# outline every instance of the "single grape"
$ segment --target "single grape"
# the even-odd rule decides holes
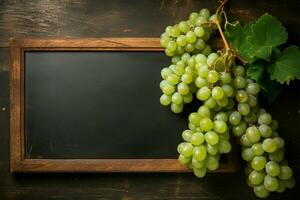
[[[191,157],[185,157],[185,156],[180,154],[178,158],[178,159],[180,163],[186,165],[184,164],[188,164],[191,160]]]
[[[276,191],[279,185],[278,181],[276,177],[273,177],[269,175],[266,175],[264,178],[264,187],[269,191]]]
[[[195,57],[195,59],[197,63],[206,64],[207,60],[207,57],[205,55],[201,54],[197,54]]]
[[[271,123],[272,119],[271,115],[268,113],[264,113],[260,115],[258,119],[258,123],[261,124],[269,125]]]
[[[241,77],[245,75],[245,68],[243,66],[239,65],[234,67],[233,68],[233,74],[236,76],[241,76]]]
[[[173,74],[173,72],[170,68],[166,67],[162,69],[161,72],[161,76],[163,79],[167,79],[167,77],[172,74]]]
[[[182,112],[183,108],[183,105],[182,104],[178,104],[172,103],[171,105],[171,109],[174,113],[178,114],[178,113]]]
[[[200,106],[197,112],[199,114],[200,118],[201,118],[205,117],[209,117],[208,118],[211,116],[211,112],[209,108],[210,107],[205,106],[207,105],[203,105],[201,106]],[[199,119],[199,123],[200,121],[200,119]]]
[[[191,138],[194,133],[190,130],[186,130],[182,132],[182,137],[186,142],[190,142]]]
[[[248,104],[244,103],[239,103],[238,106],[238,112],[243,115],[248,115],[250,112],[250,108]]]
[[[194,112],[190,114],[188,118],[190,123],[191,123],[197,126],[199,125],[201,117],[198,113]]]
[[[228,114],[227,116],[226,112],[221,112],[217,113],[214,117],[214,120],[217,120],[227,122],[228,120]]]
[[[233,88],[229,85],[225,84],[222,86],[223,92],[224,90],[224,95],[227,97],[232,97],[233,93]]]
[[[293,177],[287,180],[283,180],[284,183],[287,188],[293,188],[295,186],[296,182],[294,178]]]
[[[162,37],[161,36],[160,41],[161,46],[166,48],[168,43],[171,41],[171,38],[167,37]]]
[[[220,78],[223,84],[229,84],[230,83],[232,79],[230,73],[226,72],[225,72],[221,73],[221,74]]]
[[[256,97],[252,95],[248,95],[248,99],[247,104],[251,107],[253,108],[254,107],[257,105],[257,98]]]
[[[230,142],[226,140],[220,140],[218,144],[218,149],[220,153],[228,153],[230,152],[232,147]]]
[[[224,96],[224,92],[222,88],[218,86],[217,86],[213,88],[212,91],[212,97],[217,100],[219,100],[223,98]]]
[[[267,198],[269,195],[269,191],[266,189],[265,188],[263,184],[262,184],[258,186],[255,186],[254,189],[254,193],[255,193],[257,197],[263,198]]]
[[[181,21],[178,25],[179,30],[184,33],[187,33],[190,27],[188,23],[184,21]]]
[[[226,122],[217,120],[213,122],[213,128],[215,132],[219,133],[223,133],[227,130],[227,126]]]
[[[187,83],[185,84],[190,84],[193,80],[193,74],[188,73],[184,73],[186,74],[183,74],[181,78],[182,82]]]
[[[217,155],[218,151],[218,145],[214,145],[206,144],[207,152],[208,154],[213,155]]]
[[[276,137],[272,139],[275,141],[278,148],[283,148],[285,143],[283,139],[280,137]]]
[[[207,79],[208,83],[216,83],[218,81],[219,77],[218,72],[214,70],[210,70],[208,74]]]
[[[247,94],[248,93],[252,95],[257,95],[259,93],[260,89],[260,85],[257,83],[249,83],[246,87]]]
[[[205,55],[206,56],[210,54],[212,50],[211,50],[210,46],[206,45],[202,51],[201,53]]]
[[[209,66],[213,66],[217,61],[219,57],[220,56],[216,53],[212,53],[208,55],[207,59],[207,63]]]
[[[219,166],[219,161],[217,157],[216,156],[208,155],[206,160],[205,161],[205,167],[206,165],[207,169],[212,170],[216,170]]]
[[[192,31],[188,31],[186,34],[186,36],[185,36],[188,43],[194,43],[195,42],[197,38],[196,34]]]
[[[226,107],[228,105],[229,101],[227,97],[223,97],[222,99],[216,101],[219,106],[222,107]]]
[[[172,52],[176,50],[177,46],[176,42],[172,40],[170,41],[169,41],[166,47],[168,50]]]
[[[252,143],[255,143],[259,141],[261,137],[259,130],[254,126],[247,128],[246,132],[246,136],[248,140]]]
[[[205,136],[205,140],[208,144],[213,145],[217,144],[219,141],[219,137],[217,133],[213,131],[208,131],[207,133],[206,131],[204,138]]]
[[[279,165],[275,162],[274,161],[271,161],[267,162],[267,163],[265,167],[267,174],[274,177],[278,175],[279,175],[280,169]]]
[[[161,94],[160,101],[161,105],[166,106],[170,104],[171,104],[172,100],[171,96],[164,94],[162,96]]]
[[[205,86],[200,89],[198,91],[196,95],[199,100],[204,101],[208,99],[211,95],[211,90],[206,86]]]
[[[205,176],[207,171],[206,167],[201,167],[203,168],[197,168],[193,169],[194,173],[195,176],[199,178],[201,178]]]
[[[252,150],[250,149],[252,148],[247,148],[243,150],[242,153],[242,158],[246,161],[251,161],[254,157],[256,155],[254,155]]]
[[[167,83],[162,89],[162,92],[167,95],[172,95],[174,93],[175,89],[175,87],[174,86]]]
[[[264,169],[266,162],[266,158],[263,156],[255,156],[251,162],[251,165],[254,170],[259,171],[263,169]]]
[[[256,185],[257,185],[261,184],[264,180],[264,178],[266,174],[262,171],[257,171],[253,170],[249,175],[249,177],[248,177],[251,184]]]
[[[200,15],[206,18],[207,20],[210,16],[210,13],[208,9],[204,8],[200,10]]]
[[[207,65],[202,64],[199,68],[198,71],[198,73],[199,77],[204,78],[206,78],[208,75],[209,70]]]
[[[266,138],[262,143],[262,146],[265,152],[271,153],[275,151],[277,149],[277,145],[275,141],[274,140],[270,138]]]
[[[177,45],[182,47],[186,45],[187,44],[186,37],[183,35],[182,35],[178,36],[178,38],[176,39],[176,43]]]
[[[246,82],[245,78],[241,77],[242,76],[237,76],[234,80],[234,84],[236,88],[241,89],[245,87],[246,86]]]
[[[264,152],[263,148],[261,143],[255,143],[257,144],[253,144],[251,148],[255,156],[259,156],[263,154]]]
[[[281,193],[285,191],[286,187],[283,181],[279,180],[278,181],[279,184],[277,189],[276,192]]]
[[[272,134],[272,129],[267,125],[263,124],[259,126],[259,130],[262,136],[262,137],[266,138],[271,136]]]
[[[198,161],[197,159],[193,158],[192,159],[192,164],[193,168],[197,168],[198,169],[203,167],[204,166],[204,162],[202,161]]]
[[[175,85],[179,83],[180,77],[175,74],[171,74],[167,77],[166,81],[171,85]]]
[[[215,107],[216,105],[216,101],[213,97],[209,97],[206,101],[205,99],[204,105],[205,105],[209,108],[211,109]]]
[[[206,79],[199,77],[198,76],[195,80],[195,85],[199,88],[201,88],[208,85],[208,83]]]
[[[199,38],[198,38],[195,43],[193,43],[195,48],[200,51],[201,50],[203,50],[204,49],[206,44],[205,43],[203,39]]]
[[[230,124],[234,125],[238,125],[241,121],[242,117],[240,113],[237,111],[235,111],[231,113],[229,117],[229,120]]]
[[[206,158],[207,154],[207,151],[205,146],[203,145],[199,146],[194,147],[193,152],[193,156],[196,160],[201,161],[202,161]]]
[[[179,150],[180,150],[179,153],[186,157],[188,157],[192,156],[194,148],[192,144],[188,142],[181,143],[182,146],[181,146]]]
[[[234,135],[239,137],[243,135],[245,133],[248,126],[246,122],[245,121],[241,121],[238,125],[232,127],[232,131]]]
[[[291,178],[293,174],[293,173],[292,169],[288,166],[280,166],[280,172],[278,176],[281,180],[287,180]]]
[[[195,33],[197,37],[201,37],[204,36],[205,31],[203,27],[199,26],[194,29],[194,33]]]
[[[250,124],[252,124],[256,122],[257,118],[257,116],[253,113],[255,112],[250,112],[249,114],[243,117],[244,121]]]
[[[282,149],[277,149],[277,150],[269,154],[269,159],[273,161],[278,162],[282,161],[284,156],[284,150]]]
[[[204,136],[201,132],[197,132],[193,134],[191,138],[191,143],[194,145],[200,145],[204,142],[205,138],[204,140]]]
[[[244,146],[248,147],[252,146],[252,143],[247,139],[246,134],[245,134],[241,136],[240,139],[240,143]]]
[[[236,100],[241,103],[247,102],[248,98],[248,95],[246,91],[242,90],[238,90],[236,93]]]
[[[186,103],[191,103],[193,99],[193,97],[191,93],[190,93],[186,95],[183,95],[183,101]]]
[[[175,104],[182,104],[183,100],[183,99],[180,93],[176,92],[172,95],[172,102]]]

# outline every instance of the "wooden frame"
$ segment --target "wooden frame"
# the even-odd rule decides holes
[[[189,172],[189,170],[178,162],[177,159],[29,159],[25,157],[24,121],[24,52],[29,50],[32,51],[164,51],[160,46],[158,38],[103,38],[99,39],[28,39],[20,40],[10,39],[11,51],[11,72],[10,93],[11,97],[10,116],[10,153],[11,163],[10,168],[11,172]],[[228,163],[221,163],[218,172],[230,172],[236,170],[236,164],[235,155],[232,153],[228,155]],[[214,42],[211,46],[217,46],[218,42]]]

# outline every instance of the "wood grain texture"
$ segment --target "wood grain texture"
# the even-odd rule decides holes
[[[11,96],[10,100],[11,104],[10,122],[11,126],[10,131],[10,147],[11,160],[10,171],[13,172],[191,172],[189,169],[179,163],[177,159],[32,159],[26,158],[25,153],[24,108],[24,52],[29,51],[108,51],[163,51],[159,42],[159,38],[105,38],[93,39],[89,38],[85,39],[27,39],[17,40],[11,37],[10,42],[11,49],[10,92]],[[220,164],[220,168],[216,172],[232,172],[236,170],[236,154],[233,152],[227,156],[226,162]],[[221,44],[216,42],[213,44]]]
[[[12,175],[9,171],[9,111],[9,65],[10,61],[8,43],[9,37],[53,38],[120,37],[158,37],[166,25],[173,24],[182,19],[186,19],[189,13],[204,7],[214,9],[218,1],[206,0],[154,0],[150,1],[132,0],[128,1],[122,0],[73,0],[49,1],[33,0],[29,1],[19,0],[0,0],[0,47],[0,75],[0,199],[9,200],[71,199],[108,200],[210,200],[224,200],[257,199],[253,194],[252,189],[247,186],[243,172],[244,167],[242,161],[239,162],[239,171],[235,173],[209,173],[207,177],[201,180],[188,173],[161,174],[159,173],[149,174],[16,174]],[[279,122],[279,133],[286,141],[286,151],[287,157],[293,167],[298,184],[294,189],[288,190],[282,194],[272,194],[269,199],[294,199],[298,196],[300,176],[300,140],[299,136],[300,124],[300,82],[293,82],[280,96],[274,103],[265,106]],[[254,19],[266,12],[278,17],[287,28],[289,35],[289,43],[300,45],[300,22],[299,17],[300,1],[296,0],[237,0],[230,0],[227,9],[230,15],[237,17],[243,22]]]

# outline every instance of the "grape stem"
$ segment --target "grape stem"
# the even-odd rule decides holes
[[[223,11],[224,7],[228,0],[224,0],[220,3],[222,4],[217,8],[216,12],[216,16],[214,20],[215,25],[216,24],[222,39],[225,47],[226,51],[229,51],[230,49],[230,48],[227,41],[225,37],[222,29],[220,23],[219,19],[220,17],[221,12]]]

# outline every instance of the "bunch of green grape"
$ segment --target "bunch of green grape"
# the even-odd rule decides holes
[[[229,61],[225,52],[212,52],[211,48],[205,43],[216,28],[209,23],[215,16],[210,16],[208,9],[203,9],[198,13],[192,13],[187,21],[181,22],[177,25],[167,27],[161,38],[161,44],[165,49],[166,54],[172,58],[172,64],[168,67],[162,69],[161,74],[163,79],[160,85],[163,94],[160,99],[161,104],[165,106],[171,105],[171,110],[175,113],[180,113],[183,109],[183,104],[192,102],[194,96],[202,103],[197,112],[192,112],[189,116],[189,129],[182,132],[183,142],[178,145],[179,161],[193,170],[195,175],[200,178],[204,177],[208,170],[216,170],[219,166],[220,154],[231,152],[230,135],[235,136],[242,147],[242,157],[247,163],[246,171],[248,178],[247,184],[252,187],[257,197],[266,198],[270,192],[282,192],[287,188],[293,188],[296,180],[292,177],[293,172],[284,158],[284,141],[277,133],[277,121],[272,119],[271,115],[259,106],[257,99],[260,89],[260,85],[247,77],[245,67]]]

